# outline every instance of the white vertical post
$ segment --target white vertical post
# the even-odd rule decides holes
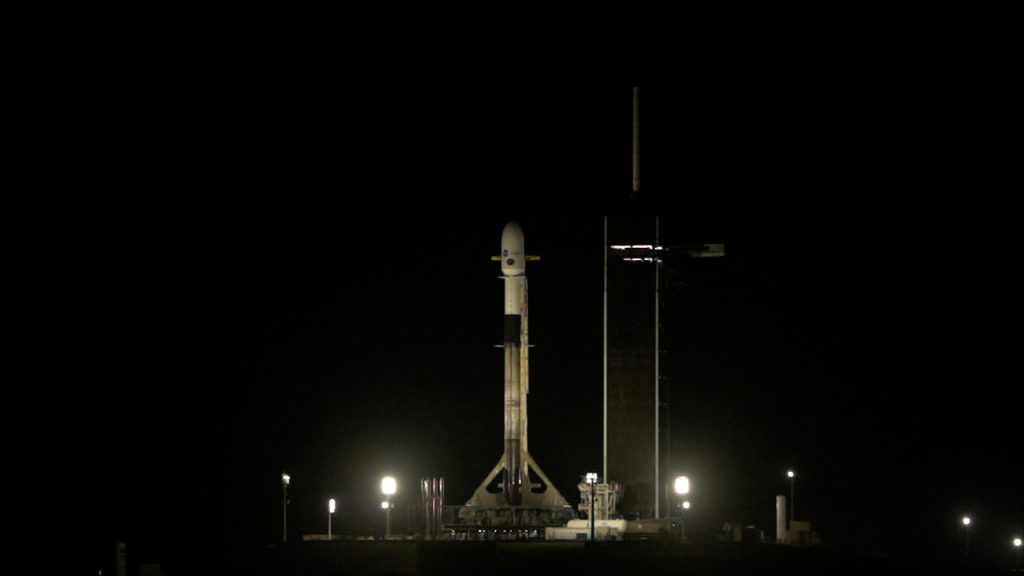
[[[604,261],[603,298],[603,464],[602,477],[604,482],[608,484],[608,217],[604,216],[604,232],[603,255]]]
[[[786,520],[787,512],[786,495],[776,495],[776,542],[781,544],[786,542]]]
[[[287,491],[290,484],[290,476],[286,472],[282,472],[283,505],[283,516],[282,514],[283,523],[282,542],[287,543]]]
[[[632,188],[633,194],[639,193],[640,180],[639,157],[640,153],[639,148],[639,88],[634,86],[633,91],[633,161],[632,165],[633,171],[633,181]]]
[[[332,540],[332,516],[335,511],[336,503],[335,499],[331,498],[328,503],[328,540]]]
[[[660,428],[660,292],[660,258],[658,254],[660,217],[656,216],[655,223],[655,244],[653,252],[653,257],[655,268],[655,312],[654,357],[655,376],[654,380],[655,400],[655,412],[654,419],[655,435],[654,442],[655,462],[653,491],[655,496],[654,511],[655,518],[660,518],[659,508],[660,502],[660,448],[659,444]]]
[[[794,520],[794,512],[795,496],[794,492],[795,480],[795,472],[792,470],[787,471],[787,475],[790,481],[789,515],[789,528],[792,529],[792,523]]]

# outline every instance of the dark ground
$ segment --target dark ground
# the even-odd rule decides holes
[[[639,541],[604,543],[594,546],[572,542],[310,542],[266,549],[233,565],[236,574],[296,574],[317,575],[340,574],[549,574],[572,575],[619,574],[676,574],[699,575],[722,574],[959,574],[1007,574],[1006,567],[938,565],[879,556],[849,554],[823,549],[800,549],[786,546],[729,544],[682,545],[670,542]]]

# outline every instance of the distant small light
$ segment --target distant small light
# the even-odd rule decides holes
[[[390,476],[387,476],[382,479],[381,484],[381,490],[383,494],[388,495],[392,495],[396,493],[397,485],[395,478]]]
[[[290,482],[290,477],[291,476],[286,473],[282,473],[282,485],[286,487],[289,486]]]
[[[962,519],[962,521],[963,525],[967,526],[970,525],[971,521],[971,518],[966,516],[965,515]]]
[[[390,503],[387,501],[382,501],[381,504],[381,508],[384,509],[389,509],[390,507]]]
[[[677,494],[681,495],[688,494],[690,490],[690,484],[688,476],[678,476],[674,482],[674,489]]]
[[[790,470],[788,471],[787,472],[787,477],[792,478],[796,477],[794,471]]]
[[[598,477],[597,473],[588,473],[585,475],[586,483],[589,484],[596,484]]]
[[[691,505],[689,501],[688,500],[683,502],[683,508],[686,509],[690,509]]]
[[[1022,546],[1022,539],[1020,538],[1015,538],[1013,541],[1013,545],[1018,548]]]
[[[334,512],[335,514],[336,506],[336,500],[332,498],[332,499],[329,500],[329,513],[333,514]]]

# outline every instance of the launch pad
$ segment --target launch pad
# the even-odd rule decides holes
[[[523,484],[528,488],[520,492],[520,504],[509,504],[505,491],[493,488],[500,478],[507,477],[504,457],[492,470],[467,503],[459,509],[459,518],[462,528],[469,527],[485,531],[495,527],[537,528],[564,525],[567,521],[576,518],[575,513],[530,455],[526,454],[523,469],[524,478],[528,478],[531,472],[535,473],[539,482],[530,481]]]

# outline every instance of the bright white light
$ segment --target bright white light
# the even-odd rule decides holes
[[[332,499],[329,500],[329,513],[333,514],[334,512],[335,514],[336,506],[336,500],[332,498]]]
[[[282,473],[282,485],[286,487],[289,486],[290,482],[290,477],[291,476],[286,473]]]
[[[596,484],[598,477],[597,473],[587,473],[585,477],[586,479],[586,483],[589,484]]]
[[[689,501],[688,500],[683,502],[683,508],[686,509],[690,509],[691,505]]]
[[[795,476],[795,472],[791,470],[787,471],[787,477],[790,478],[794,478]]]
[[[381,504],[381,508],[384,509],[389,509],[390,507],[390,503],[387,501],[382,501]]]
[[[677,494],[681,495],[689,493],[690,489],[690,484],[688,476],[678,476],[675,480],[674,485],[674,489]]]
[[[963,525],[967,526],[970,525],[971,521],[971,518],[966,516],[965,515],[962,519],[962,521]]]
[[[610,248],[614,250],[649,250],[654,249],[654,246],[649,244],[640,244],[636,245],[611,245]]]
[[[390,476],[385,476],[381,481],[381,490],[384,495],[392,495],[396,493],[397,485],[395,478]]]
[[[1016,547],[1021,547],[1022,545],[1022,539],[1020,538],[1015,538],[1013,541],[1013,545]]]

